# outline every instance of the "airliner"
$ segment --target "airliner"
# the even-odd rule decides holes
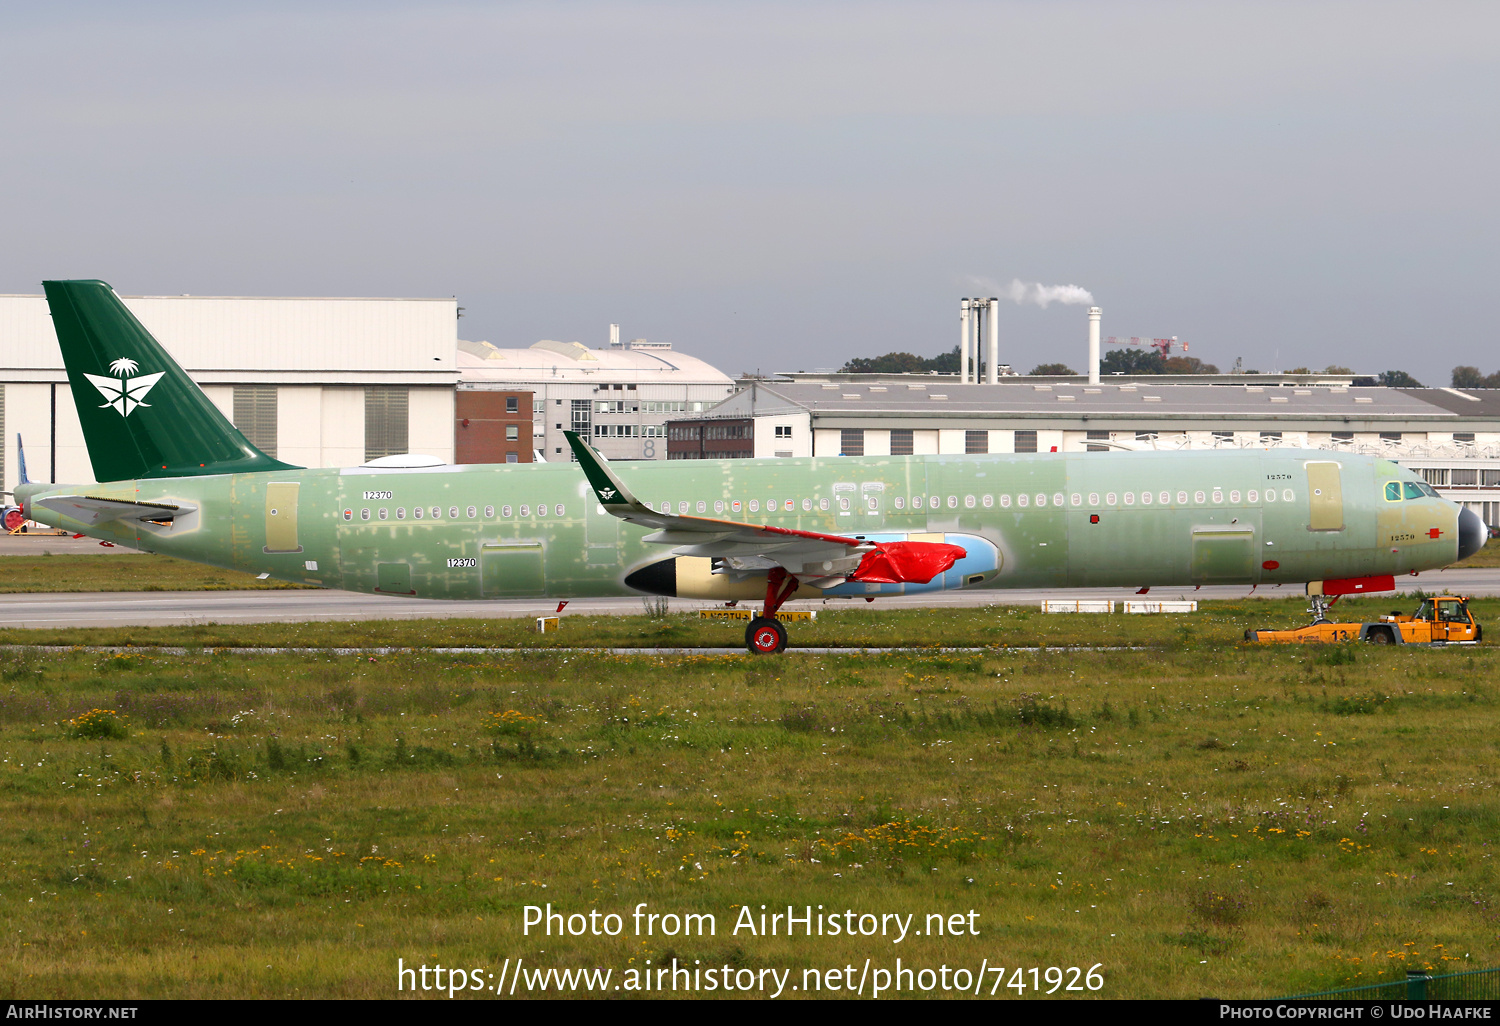
[[[271,459],[243,437],[102,280],[45,281],[44,286],[97,484],[19,483],[14,495],[30,520],[113,543],[276,579],[351,591],[439,599],[653,595],[762,604],[744,635],[750,653],[783,652],[788,635],[776,612],[790,599],[866,598],[966,589],[1305,584],[1316,600],[1394,588],[1394,577],[1446,566],[1476,553],[1487,540],[1487,528],[1473,512],[1443,498],[1415,474],[1381,457],[1289,449],[741,459],[611,464],[576,433],[568,437],[576,463],[445,465],[418,457],[395,457],[347,468],[300,468]]]

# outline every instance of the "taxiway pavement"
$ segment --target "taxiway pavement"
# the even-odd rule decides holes
[[[20,628],[104,627],[234,623],[460,618],[516,618],[555,613],[557,599],[523,599],[452,601],[358,594],[331,590],[275,591],[108,592],[98,593],[24,593],[0,595],[0,626]],[[976,608],[997,605],[1038,605],[1043,599],[1106,598],[1118,601],[1138,597],[1133,589],[1038,589],[965,591],[879,598],[871,608]],[[1500,596],[1500,569],[1455,569],[1396,579],[1399,592],[1447,592],[1480,597]],[[614,615],[643,613],[642,597],[570,599],[566,614]],[[1240,599],[1252,593],[1245,586],[1205,586],[1201,588],[1158,588],[1141,597],[1156,599]],[[860,599],[832,599],[789,603],[787,608],[866,608]],[[1301,587],[1258,587],[1252,596],[1264,598],[1301,597]],[[671,610],[688,611],[716,607],[713,603],[672,598]],[[1393,608],[1410,606],[1408,597],[1388,594]]]

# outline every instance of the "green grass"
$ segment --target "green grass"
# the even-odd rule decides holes
[[[595,616],[564,614],[560,631],[537,635],[529,618],[365,621],[94,628],[0,628],[0,644],[41,645],[342,648],[347,647],[518,647],[542,650],[590,645],[631,648],[742,647],[745,622],[701,620],[692,612],[653,616]],[[888,609],[856,603],[820,609],[818,621],[789,626],[792,647],[876,647],[1151,646],[1172,648],[1239,644],[1248,628],[1301,626],[1308,622],[1304,597],[1204,603],[1198,615],[1043,614],[1032,605],[961,609]],[[1377,596],[1341,602],[1334,611],[1339,618],[1372,619],[1393,609],[1415,610],[1418,599]],[[1470,604],[1477,619],[1486,624],[1500,617],[1500,599],[1479,599]]]
[[[155,555],[85,555],[68,553],[55,555],[0,557],[0,593],[134,591],[254,590],[304,588],[309,586],[258,579],[253,575]]]
[[[1186,617],[1046,617],[1009,610],[925,611],[926,630],[948,642],[987,637],[997,618],[1007,639],[1152,638],[1150,650],[676,657],[545,652],[475,656],[412,652],[394,656],[0,653],[0,988],[13,997],[393,996],[397,960],[498,971],[507,957],[535,966],[639,968],[647,959],[777,969],[905,966],[1104,966],[1106,997],[1268,996],[1380,981],[1422,964],[1440,972],[1500,964],[1493,851],[1500,814],[1494,791],[1500,742],[1492,649],[1279,648],[1234,645],[1242,620],[1272,613],[1299,623],[1300,608],[1235,603]],[[791,939],[730,935],[740,905],[880,912],[977,914],[979,936]],[[620,938],[522,936],[522,907],[549,902],[561,912],[619,912],[628,926]],[[716,913],[717,937],[631,937],[628,914],[641,901],[652,911]],[[414,645],[454,644],[454,621],[378,625]],[[826,625],[884,638],[881,615],[911,627],[909,615],[860,611],[827,617]],[[733,639],[735,628],[639,617],[612,629],[648,633],[664,624]],[[261,627],[219,628],[218,643],[262,644]],[[100,720],[107,709],[129,736],[79,736]],[[595,640],[584,618],[567,618],[563,642]],[[282,627],[285,641],[352,625]],[[36,632],[34,636],[82,641],[98,632]],[[485,621],[493,643],[504,643],[505,622]]]
[[[1500,540],[1490,540],[1478,553],[1459,564],[1454,565],[1466,568],[1489,568],[1500,567]]]

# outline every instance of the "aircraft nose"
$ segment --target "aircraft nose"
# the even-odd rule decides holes
[[[1457,559],[1461,561],[1477,553],[1486,543],[1489,533],[1484,523],[1470,508],[1464,506],[1459,515],[1459,543]]]

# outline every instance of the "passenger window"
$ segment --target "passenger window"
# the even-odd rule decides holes
[[[1125,493],[1123,497],[1124,503],[1126,505],[1133,505],[1135,500],[1134,493]]]
[[[1002,494],[1000,497],[1000,502],[1001,508],[1009,508],[1011,505],[1011,497],[1007,494]]]
[[[441,507],[432,507],[430,511],[432,519],[441,519]]]
[[[386,508],[380,508],[378,512],[378,516],[381,521],[388,519],[388,512]]]
[[[934,495],[929,498],[929,507],[932,509],[940,509],[941,501],[939,496]]]
[[[1212,500],[1216,505],[1224,502],[1222,490],[1216,489],[1212,492]]]
[[[1247,494],[1247,501],[1252,504],[1259,503],[1259,492],[1255,489],[1250,489]]]
[[[1404,495],[1406,499],[1418,499],[1424,496],[1417,483],[1408,481],[1402,483],[1404,490]]]
[[[827,511],[829,508],[829,500],[826,498],[820,498],[818,501],[818,507],[820,511]]]
[[[1089,504],[1091,507],[1099,505],[1099,497],[1098,493],[1089,493]]]
[[[1241,500],[1241,493],[1237,490],[1231,490],[1229,494],[1231,504],[1239,504]]]
[[[1274,489],[1267,489],[1264,494],[1265,500],[1268,503],[1274,503],[1276,500],[1276,493]]]
[[[1046,496],[1042,493],[1038,493],[1035,497],[1035,503],[1038,508],[1046,507]]]
[[[972,495],[966,495],[964,501],[965,507],[971,509],[976,507],[976,498]]]
[[[1063,493],[1055,493],[1052,497],[1052,501],[1054,505],[1060,507],[1064,505],[1064,497]]]
[[[457,519],[459,515],[459,511],[456,506],[449,509],[449,514],[450,519]]]
[[[1117,496],[1116,493],[1107,493],[1105,497],[1105,505],[1112,507],[1116,505]]]
[[[1205,493],[1202,491],[1196,491],[1194,494],[1194,503],[1202,505],[1205,501]]]
[[[414,519],[423,519],[424,515],[424,510],[420,507],[415,507],[413,510],[413,515]]]
[[[485,519],[494,519],[494,506],[486,506],[484,509],[484,515]]]
[[[1149,492],[1141,492],[1141,503],[1147,505],[1152,504],[1152,494]]]
[[[840,510],[848,510],[850,507],[850,502],[848,498],[844,497],[840,497],[838,501]]]
[[[1402,498],[1402,492],[1401,483],[1393,481],[1385,484],[1385,497],[1386,501],[1400,501]]]
[[[370,521],[370,509],[361,509],[361,521]]]
[[[749,507],[751,512],[759,512],[760,506],[759,500],[753,499],[749,501]]]
[[[903,510],[905,507],[905,501],[904,497],[898,496],[894,500],[894,507],[898,510]]]
[[[396,513],[396,519],[400,520],[404,520],[406,515],[405,508],[397,508]]]
[[[511,518],[513,512],[512,507],[508,505],[501,506],[501,517],[507,519]]]
[[[706,512],[707,506],[705,501],[699,500],[696,504],[697,512],[701,514]]]
[[[522,504],[519,508],[520,517],[525,518],[530,518],[530,506]]]
[[[557,518],[561,518],[565,516],[564,507],[561,503],[555,506],[554,513]]]
[[[812,508],[812,504],[811,499],[805,498],[801,500],[802,509],[809,512]]]
[[[1177,505],[1187,505],[1188,496],[1185,491],[1179,491],[1177,494]]]
[[[1023,493],[1017,496],[1017,503],[1018,507],[1024,508],[1029,505],[1029,497]]]
[[[469,506],[466,510],[468,519],[474,519],[477,515],[477,509],[473,506]],[[546,514],[546,507],[544,506],[539,508],[540,515],[545,516]]]
[[[724,503],[720,500],[715,500],[714,507],[715,513],[722,513],[724,510]]]
[[[952,495],[947,497],[947,505],[949,509],[953,509],[957,508],[957,497]]]
[[[1284,489],[1282,493],[1282,499],[1289,502],[1294,500],[1294,492],[1290,489]]]
[[[686,501],[678,501],[678,514],[687,514],[689,507],[689,503]]]
[[[982,505],[986,508],[991,508],[993,505],[993,496],[989,494],[985,494],[982,498]]]
[[[1171,500],[1170,497],[1170,493],[1166,491],[1161,491],[1158,497],[1160,504],[1169,504]]]

